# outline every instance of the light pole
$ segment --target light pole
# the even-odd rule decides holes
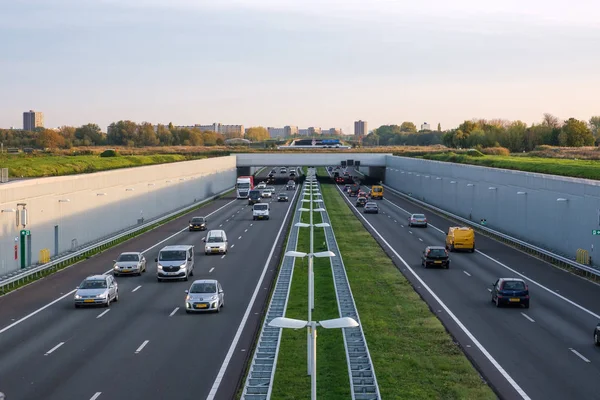
[[[307,327],[311,335],[311,343],[310,350],[312,351],[311,364],[312,362],[311,368],[313,372],[311,375],[311,399],[316,400],[317,391],[316,380],[316,375],[317,349],[316,345],[317,333],[317,327],[322,327],[326,329],[335,329],[350,328],[359,326],[358,322],[352,318],[346,317],[320,321],[307,321],[282,317],[278,317],[270,321],[268,325],[272,327],[280,328],[299,329]]]

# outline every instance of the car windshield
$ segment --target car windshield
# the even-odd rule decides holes
[[[266,188],[267,190],[271,191],[275,191],[275,188],[272,186],[270,186]]]
[[[139,256],[136,254],[122,254],[118,257],[117,261],[139,261]]]
[[[283,193],[281,193],[280,192],[279,197],[287,197],[287,194]]]
[[[164,261],[173,261],[186,260],[186,251],[180,250],[168,250],[166,251],[161,251],[159,255],[159,260]]]
[[[192,218],[192,223],[204,223],[204,218],[202,217],[194,217],[196,218]]]
[[[423,214],[413,214],[413,218],[418,219],[424,219],[425,217],[425,215]]]
[[[252,190],[251,192],[250,190],[250,194],[251,198],[253,196],[258,196],[256,197],[260,196],[261,192],[260,194],[260,191],[256,190]]]
[[[268,209],[268,205],[266,204],[256,204],[255,206],[254,204],[254,209],[257,210],[266,210]]]
[[[375,192],[378,193],[382,192],[383,189],[382,188],[378,188],[376,187],[372,189],[374,193]]]
[[[107,284],[105,280],[94,279],[92,280],[84,280],[80,286],[79,288],[82,289],[100,289],[107,288]]]
[[[525,290],[525,285],[523,282],[517,281],[505,281],[502,290]]]
[[[446,255],[446,253],[444,249],[430,249],[428,255],[428,256],[433,257],[445,257]]]
[[[214,283],[196,283],[191,286],[189,293],[216,293],[216,284]]]
[[[208,243],[219,243],[224,242],[224,240],[222,236],[210,236],[207,240]]]
[[[246,182],[242,182],[244,183],[238,183],[237,185],[238,189],[248,189],[250,186],[250,184]]]

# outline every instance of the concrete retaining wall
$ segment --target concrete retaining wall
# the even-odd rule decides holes
[[[385,183],[393,188],[453,213],[475,221],[486,218],[488,227],[573,259],[578,248],[589,251],[595,265],[600,265],[600,256],[594,257],[594,250],[600,251],[600,236],[592,236],[592,230],[600,229],[600,182],[590,180],[547,175],[401,157],[388,156]]]
[[[109,171],[80,175],[54,177],[17,181],[0,185],[0,210],[16,209],[19,202],[27,203],[29,222],[26,228],[31,231],[31,250],[32,262],[37,262],[40,249],[49,249],[51,255],[55,255],[56,228],[58,231],[58,253],[63,253],[76,246],[91,242],[110,234],[135,225],[143,218],[148,219],[161,215],[197,201],[200,201],[234,186],[236,175],[236,156],[216,158]],[[19,231],[15,224],[15,213],[3,212],[0,216],[0,275],[18,268],[20,261],[14,259],[15,238],[19,236]]]

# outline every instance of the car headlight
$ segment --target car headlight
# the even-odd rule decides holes
[[[192,227],[194,225],[190,224],[189,223],[189,227]]]
[[[180,269],[185,269],[186,265],[187,264],[182,264],[181,266],[180,264]]]
[[[211,296],[210,300],[213,301],[218,299],[218,296],[216,295],[212,295],[214,296]]]
[[[107,294],[106,296],[106,293],[103,293],[98,295],[95,297],[102,298],[106,298]]]
[[[77,295],[77,294],[73,297],[76,299],[80,299],[83,297],[81,295]]]
[[[191,301],[191,299],[189,295],[186,296],[186,301]]]
[[[160,265],[157,265],[157,269],[161,270],[164,268]]]
[[[115,264],[114,267],[114,269],[118,269],[118,265]]]

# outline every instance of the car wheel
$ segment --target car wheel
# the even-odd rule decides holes
[[[77,309],[80,308],[80,305],[76,304],[73,306]]]
[[[192,311],[185,309],[187,310],[185,310],[187,314],[190,314],[191,312]]]
[[[491,297],[491,302],[494,303],[495,303],[495,301],[493,295]]]
[[[110,297],[108,296],[107,300],[104,306],[108,308],[110,305]]]
[[[529,309],[530,305],[530,303],[528,302],[524,304],[524,308]]]
[[[501,306],[501,305],[498,298],[496,298],[495,303],[497,308],[500,308]]]
[[[220,308],[219,305],[215,311],[216,313],[220,313]]]
[[[455,248],[453,244],[451,245],[450,246],[450,250],[449,248],[450,252],[454,252],[455,250]]]
[[[189,276],[193,276],[194,275],[193,268],[192,268],[189,274]]]
[[[187,273],[183,279],[184,281],[188,281],[189,279],[188,275]]]
[[[157,277],[157,281],[160,282],[162,282],[162,279]]]
[[[115,277],[119,277],[119,274],[117,273],[113,273],[114,278]]]
[[[207,252],[205,252],[205,255],[209,255],[209,253]]]
[[[117,289],[114,300],[116,302],[120,301],[119,300],[119,294]]]
[[[595,332],[594,337],[595,342],[596,346],[600,346],[600,337],[599,337],[597,332]]]
[[[450,262],[448,262],[445,267],[447,269],[449,269],[450,265]]]
[[[476,252],[475,251],[475,247],[474,247],[469,251],[472,253]]]
[[[424,226],[426,229],[428,226],[427,222]]]

